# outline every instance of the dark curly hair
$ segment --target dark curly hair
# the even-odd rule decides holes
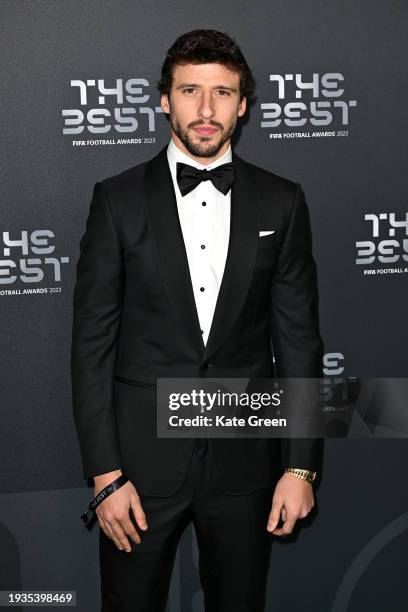
[[[255,88],[255,81],[251,71],[236,41],[225,33],[212,29],[197,29],[186,33],[177,38],[169,49],[161,70],[161,79],[156,83],[161,95],[170,93],[173,75],[173,69],[175,65],[210,63],[219,63],[230,69],[238,72],[240,76],[240,101],[245,96],[249,99]]]

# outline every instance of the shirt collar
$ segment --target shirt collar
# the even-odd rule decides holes
[[[207,165],[202,164],[197,161],[179,149],[171,137],[167,150],[167,156],[170,168],[172,173],[176,174],[176,163],[179,162],[185,163],[199,169],[205,169],[209,170],[218,166],[224,163],[232,162],[232,153],[231,144],[223,155]]]

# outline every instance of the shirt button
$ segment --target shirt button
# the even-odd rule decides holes
[[[211,367],[214,367],[214,364],[212,363],[204,362],[202,365],[202,369],[205,370],[206,370]]]
[[[201,330],[202,335],[204,332],[204,330]]]
[[[206,289],[204,287],[200,287],[200,291],[202,292]]]
[[[206,202],[204,202],[206,201],[202,202],[202,206],[206,206]]]
[[[206,249],[205,244],[201,244],[201,249],[205,249],[205,247]]]

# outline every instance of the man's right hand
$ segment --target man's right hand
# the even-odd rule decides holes
[[[148,528],[145,515],[141,505],[139,496],[133,484],[129,480],[96,507],[96,512],[100,526],[104,532],[115,544],[119,550],[132,551],[127,535],[136,543],[140,543],[141,539],[130,518],[129,511],[131,507],[137,524],[143,531]],[[121,470],[117,470],[94,477],[94,497],[105,487],[116,479],[122,474]]]

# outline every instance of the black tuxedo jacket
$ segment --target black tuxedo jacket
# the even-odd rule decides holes
[[[71,363],[74,418],[81,450],[84,477],[92,477],[121,467],[141,493],[153,495],[170,495],[181,486],[189,466],[194,440],[156,438],[155,382],[158,377],[321,377],[323,346],[319,330],[317,273],[312,251],[312,239],[308,208],[300,185],[245,161],[233,152],[236,176],[231,193],[231,219],[228,255],[207,345],[203,343],[178,214],[175,194],[166,154],[167,144],[154,158],[95,184],[85,231],[81,239],[73,306],[73,323]],[[220,485],[226,493],[241,494],[267,485],[279,477],[282,465],[319,470],[323,439],[251,439],[209,439]],[[275,233],[259,238],[259,231],[272,229]]]

